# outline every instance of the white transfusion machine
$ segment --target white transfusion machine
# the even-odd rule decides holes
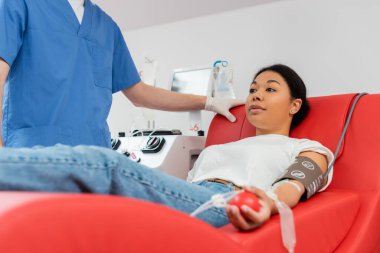
[[[186,179],[189,172],[205,145],[205,139],[201,121],[201,111],[193,111],[189,113],[189,133],[183,136],[180,130],[151,130],[135,131],[127,135],[123,132],[119,133],[119,137],[112,140],[112,145],[113,149],[128,156],[131,159],[148,167],[160,170],[182,179]],[[213,88],[213,74],[214,69],[210,67],[200,67],[196,68],[180,69],[174,70],[170,85],[170,90],[174,92],[207,96],[211,96]]]
[[[128,137],[126,137],[124,132],[119,133],[119,137],[112,140],[112,148],[118,152],[125,155],[134,161],[153,169],[157,169],[182,179],[186,179],[188,173],[191,169],[195,161],[204,147],[205,143],[205,136],[185,136],[178,130],[167,130],[147,131],[135,131]]]

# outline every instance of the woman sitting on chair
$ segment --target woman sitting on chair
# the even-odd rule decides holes
[[[282,65],[274,65],[258,71],[250,85],[245,107],[248,121],[256,128],[256,136],[225,144],[207,147],[201,154],[189,174],[187,182],[161,172],[133,162],[125,156],[108,149],[90,146],[71,147],[60,145],[52,147],[18,148],[20,149],[4,148],[0,150],[0,190],[11,190],[57,192],[79,192],[121,195],[162,204],[187,213],[191,213],[217,193],[225,193],[243,188],[258,195],[261,210],[257,212],[247,207],[243,207],[244,217],[236,206],[228,206],[224,209],[212,208],[200,214],[198,218],[217,227],[222,226],[230,222],[240,230],[251,230],[261,225],[277,212],[275,202],[265,193],[270,190],[277,194],[278,198],[289,206],[294,208],[300,200],[306,200],[318,191],[324,190],[331,181],[332,173],[324,180],[328,165],[333,159],[332,152],[318,142],[305,139],[289,138],[289,131],[300,124],[307,114],[309,106],[306,100],[306,88],[300,77],[289,67]]]

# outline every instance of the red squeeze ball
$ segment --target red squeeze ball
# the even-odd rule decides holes
[[[244,211],[240,208],[244,205],[245,205],[258,212],[260,210],[260,206],[258,197],[253,193],[247,191],[243,191],[245,192],[240,193],[231,199],[229,203],[230,205],[234,205],[238,207],[240,211],[244,218]]]

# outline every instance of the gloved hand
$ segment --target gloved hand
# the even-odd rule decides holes
[[[233,122],[237,119],[234,115],[229,112],[229,109],[236,106],[241,105],[245,103],[245,101],[240,99],[225,98],[221,98],[207,97],[205,108],[205,110],[210,111],[212,111],[220,114],[226,117],[229,121]]]

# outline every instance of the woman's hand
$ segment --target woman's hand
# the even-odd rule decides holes
[[[226,208],[226,212],[230,222],[238,229],[242,231],[246,231],[255,229],[255,228],[259,227],[263,224],[269,219],[274,208],[274,201],[267,196],[265,192],[258,188],[254,187],[244,187],[244,190],[248,191],[255,194],[259,198],[260,208],[259,213],[253,210],[247,206],[242,206],[242,209],[246,218],[244,218],[240,212],[239,208],[237,206],[229,205]]]

